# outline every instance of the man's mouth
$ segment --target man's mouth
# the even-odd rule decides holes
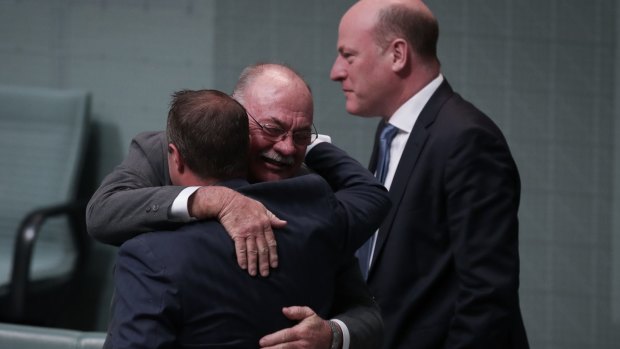
[[[290,157],[284,157],[274,153],[264,153],[260,156],[264,162],[271,167],[275,167],[279,169],[281,169],[288,168],[292,166],[294,162],[292,158]]]

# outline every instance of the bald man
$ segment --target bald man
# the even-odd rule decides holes
[[[380,166],[386,169],[384,182],[394,205],[379,230],[359,252],[361,269],[367,273],[367,283],[380,307],[385,324],[384,349],[493,348],[529,348],[519,306],[518,210],[520,193],[519,175],[506,141],[500,130],[486,115],[455,93],[441,73],[436,51],[438,36],[437,20],[424,2],[409,0],[362,0],[354,4],[343,16],[339,28],[337,48],[338,54],[331,71],[331,79],[341,83],[346,99],[346,111],[363,117],[380,116],[369,168],[374,171]],[[389,147],[383,153],[379,139],[384,135]]]

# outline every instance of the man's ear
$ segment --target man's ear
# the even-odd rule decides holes
[[[184,173],[185,165],[183,159],[177,148],[174,144],[170,143],[168,145],[168,160],[170,168],[170,169],[175,171],[180,174]]]
[[[410,58],[409,45],[404,39],[398,38],[392,41],[389,48],[391,52],[392,66],[392,70],[395,72],[399,72],[403,70],[407,65]]]

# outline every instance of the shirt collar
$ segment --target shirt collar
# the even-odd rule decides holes
[[[388,122],[402,131],[409,133],[411,132],[418,117],[422,110],[444,79],[443,75],[440,74],[422,89],[403,104],[397,110],[390,118]]]

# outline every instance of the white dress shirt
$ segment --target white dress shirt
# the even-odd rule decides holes
[[[388,190],[390,189],[395,173],[405,148],[407,142],[414,126],[422,110],[444,79],[441,73],[438,76],[417,93],[413,96],[397,109],[395,113],[389,118],[388,123],[398,128],[398,132],[393,139],[390,148],[390,159],[384,185]],[[370,260],[372,261],[373,256],[377,239],[375,237],[374,243],[371,249]]]

